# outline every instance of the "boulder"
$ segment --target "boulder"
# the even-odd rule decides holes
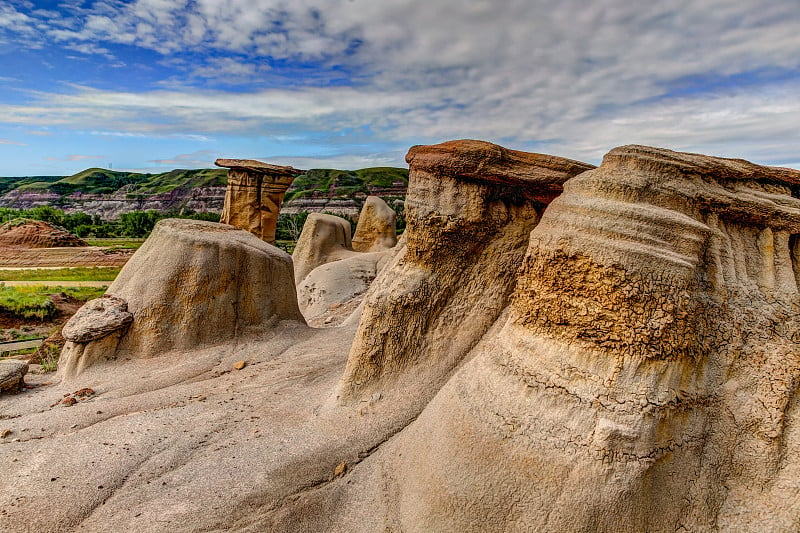
[[[111,295],[103,295],[102,297],[88,301],[67,321],[62,330],[63,337],[68,341],[79,343],[85,343],[105,337],[116,331],[127,327],[133,321],[133,314],[128,311],[127,301]]]
[[[352,239],[353,250],[361,252],[375,252],[387,250],[395,246],[397,242],[396,229],[396,213],[387,203],[377,196],[368,196],[359,215],[357,227]]]
[[[288,188],[296,177],[304,172],[288,166],[272,165],[253,160],[225,159],[217,159],[215,165],[228,168],[228,183],[220,222],[246,230],[268,243],[274,244],[276,237],[276,225],[282,201]]]
[[[387,252],[374,252],[372,253],[358,253],[346,258],[321,265],[310,272],[297,287],[299,306],[307,320],[311,320],[330,310],[332,306],[338,306],[364,294],[367,290],[388,258]]]
[[[16,392],[22,389],[24,385],[24,377],[28,370],[29,366],[27,362],[15,359],[5,359],[0,361],[0,393],[5,392]]]
[[[386,387],[409,388],[406,397],[415,399],[420,409],[441,386],[442,381],[484,334],[508,304],[528,242],[528,235],[538,222],[541,211],[561,191],[565,180],[595,167],[583,163],[547,155],[518,152],[482,141],[465,140],[411,148],[406,158],[410,166],[409,192],[406,201],[406,246],[390,269],[385,269],[376,279],[366,296],[361,322],[351,349],[340,392],[340,402],[357,402],[363,396]],[[414,407],[406,412],[413,417]]]
[[[297,242],[292,257],[294,268],[294,279],[298,286],[312,270],[327,263],[340,260],[355,255],[352,248],[350,223],[345,219],[333,215],[317,213],[309,213]]]

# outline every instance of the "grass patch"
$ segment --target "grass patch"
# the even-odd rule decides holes
[[[41,285],[18,287],[7,287],[0,282],[0,310],[16,316],[28,319],[38,319],[42,321],[50,320],[55,316],[57,309],[50,297],[51,294],[63,293],[82,301],[86,301],[98,297],[104,293],[107,288],[101,287],[68,287]]]
[[[122,267],[66,267],[57,269],[42,269],[8,270],[0,269],[0,280],[7,281],[112,281],[116,278]]]
[[[144,238],[98,238],[88,237],[83,239],[92,246],[104,247],[116,249],[129,249],[136,250],[143,244],[146,239]]]
[[[0,284],[0,310],[5,311],[13,315],[30,319],[37,318],[43,321],[52,318],[55,314],[57,310],[49,295],[36,290],[37,289],[43,289],[43,287],[10,287]]]

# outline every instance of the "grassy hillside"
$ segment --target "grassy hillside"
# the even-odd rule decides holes
[[[111,194],[126,186],[129,197],[147,197],[158,194],[168,193],[178,188],[186,190],[198,187],[227,185],[227,169],[197,169],[191,170],[179,169],[157,174],[130,173],[99,168],[91,168],[67,177],[42,177],[0,178],[0,196],[15,188],[28,191],[49,191],[65,197],[75,192],[90,194]],[[392,188],[395,184],[408,185],[408,169],[388,167],[374,167],[357,170],[313,169],[296,178],[286,196],[286,200],[317,194],[344,197],[359,193],[369,194],[371,188]]]
[[[45,189],[47,184],[60,180],[62,176],[35,176],[31,177],[0,177],[0,196],[16,188],[23,186],[27,186],[34,183],[41,183],[45,185]]]
[[[403,168],[385,167],[374,167],[358,170],[312,169],[296,178],[285,196],[285,201],[312,195],[316,192],[333,196],[349,196],[356,193],[370,194],[370,187],[390,188],[395,182],[407,187],[408,179],[408,170]]]

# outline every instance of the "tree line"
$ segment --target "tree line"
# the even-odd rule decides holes
[[[0,208],[0,224],[16,219],[25,218],[44,221],[59,226],[80,237],[95,237],[99,238],[114,237],[121,237],[140,238],[147,237],[159,220],[166,218],[179,218],[219,222],[220,214],[204,212],[197,213],[184,210],[180,212],[160,212],[155,210],[141,211],[134,211],[121,214],[118,220],[111,221],[102,219],[99,215],[92,215],[82,212],[69,213],[49,206],[40,206],[28,209]]]

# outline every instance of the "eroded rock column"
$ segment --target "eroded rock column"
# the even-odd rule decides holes
[[[228,168],[228,183],[223,210],[220,222],[246,230],[268,243],[274,244],[276,239],[276,225],[281,205],[286,191],[296,177],[305,172],[289,166],[280,166],[268,164],[253,160],[219,159],[214,163],[218,166]]]

